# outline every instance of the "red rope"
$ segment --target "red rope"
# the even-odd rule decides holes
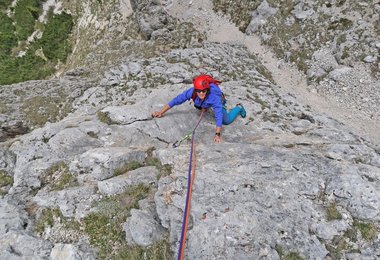
[[[195,139],[194,137],[196,128],[197,128],[203,116],[204,112],[202,109],[202,113],[198,122],[192,133],[191,149],[190,156],[190,160],[188,176],[188,188],[185,208],[184,212],[184,216],[182,226],[182,230],[179,248],[178,258],[176,259],[181,260],[183,260],[184,256],[184,252],[186,243],[186,237],[187,233],[190,210],[193,184],[195,180],[196,157],[195,150]]]

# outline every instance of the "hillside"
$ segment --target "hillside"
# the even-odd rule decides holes
[[[339,97],[338,92],[323,92],[318,90],[335,75],[342,86],[350,88],[342,71],[348,64],[339,64],[318,80],[297,70],[296,65],[278,59],[272,47],[263,44],[260,39],[280,17],[261,27],[257,35],[249,35],[257,18],[254,14],[249,22],[234,20],[217,11],[230,12],[228,2],[212,1],[122,1],[100,1],[62,2],[63,9],[76,18],[72,34],[72,53],[51,78],[1,86],[0,179],[0,257],[6,259],[173,259],[177,257],[188,181],[190,142],[186,139],[176,149],[171,145],[194,128],[201,114],[189,103],[170,109],[163,118],[152,118],[151,113],[158,110],[177,94],[190,87],[193,78],[200,73],[210,73],[222,82],[221,87],[227,98],[229,108],[242,101],[247,111],[247,117],[237,119],[233,124],[223,127],[221,144],[213,142],[215,126],[213,111],[207,111],[195,133],[197,159],[185,259],[378,259],[380,254],[380,157],[378,133],[370,129],[378,125],[376,105],[371,110],[372,122],[359,113],[368,111],[354,108],[348,113],[349,102],[329,102]],[[273,1],[252,1],[252,8],[259,13],[274,13],[264,6],[280,9]],[[288,14],[297,17],[302,13],[298,5],[289,7]],[[357,65],[367,71],[373,64],[362,62]],[[306,11],[314,5],[304,0],[302,10]],[[368,80],[376,86],[376,74],[370,74]],[[355,65],[349,74],[354,78],[358,75]],[[348,8],[349,1],[340,1],[343,7]],[[372,93],[376,103],[379,93]],[[375,23],[377,14],[371,13]]]

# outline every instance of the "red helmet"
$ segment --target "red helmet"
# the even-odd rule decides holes
[[[210,89],[210,83],[218,84],[222,82],[213,79],[211,76],[203,74],[199,76],[198,76],[195,78],[193,80],[194,89],[197,90],[201,90]]]

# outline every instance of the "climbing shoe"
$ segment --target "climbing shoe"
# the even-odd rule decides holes
[[[236,105],[240,107],[240,112],[239,112],[241,116],[241,117],[245,118],[246,116],[246,111],[244,107],[241,103],[239,103]]]

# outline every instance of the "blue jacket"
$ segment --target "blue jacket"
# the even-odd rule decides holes
[[[208,108],[212,107],[214,111],[215,117],[216,127],[222,127],[223,113],[222,97],[222,93],[219,87],[215,84],[211,83],[210,86],[210,91],[206,97],[204,101],[203,101],[197,96],[194,102],[194,106],[204,108]],[[171,108],[177,105],[179,105],[191,99],[193,94],[194,89],[193,87],[186,90],[173,99],[168,103],[169,107]]]

